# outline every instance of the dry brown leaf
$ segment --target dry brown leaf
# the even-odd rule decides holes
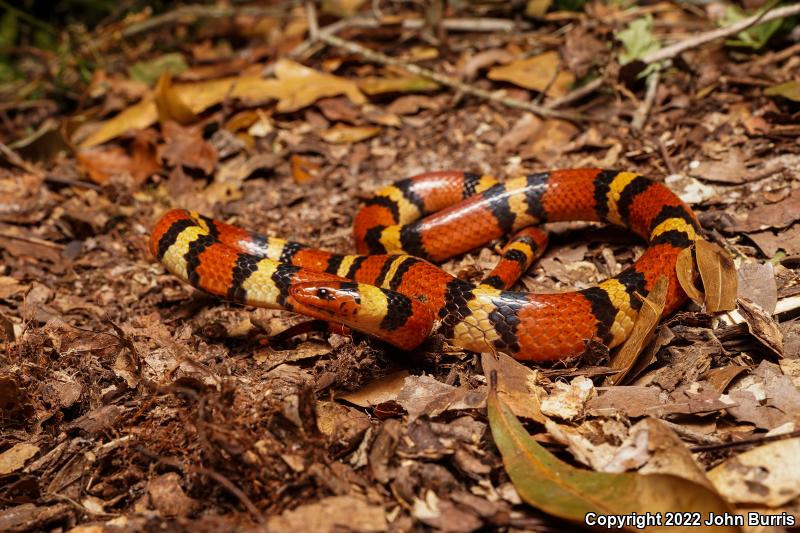
[[[546,394],[544,390],[538,383],[540,373],[527,367],[507,355],[501,353],[495,354],[481,353],[481,364],[484,375],[489,376],[493,370],[497,372],[497,392],[500,397],[516,416],[530,419],[543,424],[548,419],[542,414],[540,406],[541,398]]]
[[[732,457],[708,472],[708,477],[722,496],[729,502],[745,504],[758,504],[770,507],[776,507],[786,503],[800,495],[800,463],[797,459],[800,455],[800,438],[792,438],[764,445]]]
[[[695,263],[692,248],[686,248],[679,253],[676,263],[676,274],[681,287],[692,300],[698,305],[702,305],[705,299],[704,293],[698,289],[695,283],[697,273],[695,267]]]
[[[313,173],[319,169],[320,165],[317,163],[309,160],[297,154],[293,154],[290,159],[292,176],[297,184],[305,184],[313,179]]]
[[[611,385],[618,383],[625,377],[634,364],[638,356],[651,340],[662,314],[666,301],[667,290],[669,285],[668,279],[662,275],[656,282],[647,297],[643,299],[643,304],[639,311],[638,317],[628,338],[619,350],[612,356],[610,364],[611,368],[621,370],[616,374],[607,378],[605,384]]]
[[[202,129],[198,127],[184,127],[173,121],[168,121],[162,125],[162,133],[164,137],[164,145],[160,146],[158,152],[159,157],[172,166],[183,166],[201,170],[204,174],[209,175],[213,172],[218,160],[218,154],[215,148],[203,138]]]
[[[705,381],[718,393],[724,393],[729,384],[740,374],[744,371],[748,370],[748,368],[744,366],[736,365],[731,364],[723,367],[711,368],[704,376]]]
[[[496,147],[500,153],[507,153],[514,150],[523,143],[529,140],[534,136],[541,126],[542,120],[531,113],[525,113],[520,119],[515,122],[511,129],[502,136],[497,142]]]
[[[27,461],[36,455],[40,449],[39,447],[25,442],[21,442],[16,444],[9,449],[0,454],[0,475],[7,475],[23,468]]]
[[[737,294],[739,298],[746,298],[757,304],[770,315],[774,313],[777,303],[778,290],[775,275],[775,268],[771,262],[760,263],[760,262],[749,260],[741,263],[737,270],[738,281]]]
[[[92,181],[101,185],[106,183],[110,177],[132,172],[134,168],[133,161],[128,155],[124,149],[118,146],[111,146],[107,147],[96,147],[79,151],[76,155],[78,166],[83,169]]]
[[[524,146],[520,151],[520,155],[523,159],[536,158],[546,165],[554,165],[557,161],[565,152],[568,148],[570,142],[580,130],[573,124],[567,121],[558,119],[548,119],[541,123],[532,138],[531,143]]]
[[[320,135],[325,141],[338,144],[343,143],[353,143],[368,139],[378,134],[382,128],[375,126],[346,126],[342,124],[337,124],[329,129],[320,133]]]
[[[554,51],[549,51],[526,59],[518,60],[502,66],[491,69],[488,74],[489,79],[507,81],[522,87],[540,92],[545,92],[548,96],[555,97],[562,96],[567,93],[575,81],[574,77],[570,72],[562,70],[558,53]]]
[[[736,268],[729,254],[718,245],[699,238],[695,243],[698,269],[702,280],[705,294],[705,307],[708,312],[730,311],[736,308],[737,280]]]
[[[337,400],[343,400],[362,407],[370,407],[396,399],[404,385],[405,379],[410,373],[406,370],[402,370],[388,375],[376,380],[357,390],[343,395],[337,396]]]
[[[367,533],[385,531],[387,527],[384,509],[379,506],[370,505],[366,500],[357,496],[346,495],[328,497],[315,502],[302,505],[294,509],[285,511],[280,515],[270,517],[266,525],[268,530],[289,533],[303,533],[307,532],[328,533],[350,529],[356,529],[360,532]]]
[[[758,340],[760,344],[779,357],[783,357],[783,334],[774,319],[762,308],[757,304],[745,298],[738,299],[739,308],[739,312],[745,320],[748,329],[752,336]]]
[[[771,258],[775,256],[779,250],[783,250],[787,255],[800,255],[800,224],[795,224],[787,229],[776,234],[768,230],[763,232],[751,233],[747,235],[758,247],[767,258]]]
[[[791,224],[800,219],[800,188],[793,190],[790,195],[780,201],[773,203],[763,203],[747,211],[745,218],[737,217],[730,229],[733,231],[742,231],[749,232],[771,228],[782,228]]]

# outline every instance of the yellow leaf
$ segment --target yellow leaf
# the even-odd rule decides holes
[[[154,97],[158,113],[159,120],[162,124],[171,120],[183,125],[189,124],[195,120],[196,116],[186,103],[178,92],[173,89],[171,76],[168,72],[164,72],[159,78],[154,91]]]
[[[321,137],[326,141],[332,143],[349,143],[358,142],[372,137],[378,134],[382,128],[375,126],[347,126],[340,124],[336,124],[335,126],[321,133]]]
[[[114,138],[130,130],[136,130],[143,129],[155,123],[158,118],[157,108],[154,99],[145,97],[145,99],[121,112],[110,120],[100,123],[99,128],[78,144],[79,148],[88,148],[96,146]]]
[[[358,84],[359,88],[368,95],[373,95],[389,93],[400,93],[427,92],[435,90],[440,86],[436,82],[422,77],[409,76],[387,77],[376,77],[372,76],[359,79]]]
[[[544,92],[549,96],[557,97],[567,93],[575,80],[573,75],[565,70],[560,70],[560,61],[557,51],[548,51],[533,57],[515,61],[505,65],[493,68],[488,72],[488,77],[493,80],[507,81],[519,86],[529,89]]]
[[[177,113],[181,119],[186,119],[191,114],[197,115],[208,108],[229,99],[242,101],[247,104],[254,104],[277,99],[277,110],[281,112],[291,112],[307,106],[322,98],[344,94],[356,105],[366,103],[366,98],[353,81],[317,71],[290,60],[282,59],[275,64],[276,79],[266,79],[256,76],[243,76],[172,85],[160,92],[159,108],[169,113]],[[122,112],[111,119],[102,123],[96,131],[78,145],[82,148],[92,147],[110,140],[131,129],[142,129],[154,124],[159,117],[157,107],[153,97],[149,97]]]

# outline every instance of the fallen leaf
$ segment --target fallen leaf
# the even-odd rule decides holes
[[[681,287],[686,293],[697,305],[701,306],[705,299],[705,294],[696,287],[695,280],[699,274],[696,270],[694,256],[692,248],[686,248],[679,253],[676,263],[676,272],[679,283]]]
[[[703,239],[698,239],[695,243],[698,269],[703,283],[705,298],[704,306],[708,312],[730,311],[736,308],[737,280],[736,269],[732,259],[725,250],[715,243],[711,243]]]
[[[177,52],[162,55],[154,59],[146,61],[139,61],[135,63],[128,68],[128,74],[129,78],[150,85],[154,83],[165,73],[176,75],[188,69],[188,65],[183,55]]]
[[[498,396],[494,385],[488,396],[488,415],[494,440],[503,458],[504,467],[521,498],[529,504],[545,512],[580,524],[590,525],[600,514],[605,516],[675,512],[696,512],[706,517],[710,512],[720,515],[733,512],[720,496],[702,485],[668,474],[612,474],[581,470],[559,460],[534,440]],[[737,526],[722,526],[719,531],[741,532]],[[660,530],[683,531],[683,523],[681,527],[665,528]],[[627,524],[631,529],[635,524]]]
[[[755,175],[747,167],[747,158],[741,149],[732,148],[724,153],[721,160],[702,161],[696,167],[692,167],[691,174],[701,179],[721,183],[736,184],[748,182],[748,177]]]
[[[606,378],[606,383],[612,385],[620,382],[627,374],[634,365],[638,356],[651,340],[660,319],[665,306],[669,282],[665,276],[661,276],[654,285],[648,296],[644,299],[633,327],[629,336],[622,346],[611,358],[610,367],[620,372]]]
[[[758,340],[760,344],[779,357],[783,357],[783,334],[775,321],[763,308],[746,298],[740,298],[738,301],[738,308],[740,313],[745,320],[748,330],[754,338]]]
[[[800,101],[800,80],[793,80],[785,83],[774,85],[765,89],[764,94],[768,96],[781,96],[785,98],[796,102]]]
[[[269,518],[266,524],[268,530],[289,533],[303,533],[311,531],[322,533],[330,533],[347,529],[352,529],[362,533],[378,532],[387,530],[387,525],[384,510],[381,506],[370,505],[365,499],[355,495],[327,497],[313,503],[308,503]]]
[[[531,419],[543,425],[548,418],[541,413],[541,400],[546,394],[542,386],[537,383],[541,378],[541,373],[522,364],[506,354],[500,353],[496,354],[482,353],[481,358],[482,371],[487,378],[495,371],[497,375],[497,390],[500,397],[516,416]]]
[[[758,247],[767,258],[772,258],[777,254],[779,250],[783,250],[787,255],[800,255],[800,224],[795,224],[785,230],[781,231],[777,234],[769,230],[755,233],[748,233],[747,235]]]
[[[320,136],[326,141],[332,143],[353,143],[368,139],[380,133],[381,128],[376,126],[346,126],[340,123],[333,127],[320,133]]]
[[[158,118],[162,125],[170,121],[183,125],[188,125],[196,119],[196,115],[183,98],[178,90],[173,86],[171,77],[169,73],[163,73],[159,79],[153,94],[158,113]]]
[[[769,262],[762,263],[755,261],[749,260],[741,263],[737,270],[738,281],[737,292],[738,298],[746,298],[760,306],[765,311],[771,315],[774,311],[777,304],[777,285],[775,275],[775,269],[773,264]]]
[[[730,229],[732,231],[741,231],[748,232],[772,228],[782,228],[788,226],[798,220],[800,220],[800,188],[793,190],[789,196],[778,202],[758,205],[747,211],[746,217],[736,217]]]
[[[186,495],[179,482],[180,476],[174,472],[169,472],[148,481],[147,488],[147,493],[152,507],[156,510],[164,517],[186,516],[192,513],[198,506],[199,502]]]
[[[25,442],[20,442],[0,454],[0,475],[6,475],[17,471],[23,468],[27,461],[36,455],[40,449],[39,447]]]
[[[401,370],[378,379],[355,391],[338,396],[337,399],[346,401],[361,407],[370,407],[396,399],[403,387],[405,380],[409,375],[408,370]]]
[[[575,80],[573,75],[568,71],[562,69],[557,51],[548,51],[541,54],[525,59],[515,61],[499,67],[492,68],[488,74],[489,79],[507,81],[527,89],[543,92],[549,96],[554,97],[562,96],[568,92]]]
[[[560,157],[567,151],[570,142],[580,130],[573,124],[567,121],[558,119],[547,119],[541,123],[539,127],[531,139],[531,142],[520,149],[519,155],[524,159],[535,158],[549,166],[555,164]]]
[[[554,0],[527,0],[526,4],[525,13],[526,17],[537,18],[543,18],[549,8],[552,4]]]
[[[154,99],[150,97],[145,97],[138,103],[124,110],[111,119],[100,123],[97,128],[83,140],[73,139],[79,148],[91,148],[119,136],[127,131],[144,129],[155,123],[158,118],[158,112]]]
[[[320,165],[297,154],[293,154],[290,159],[292,176],[297,184],[305,184],[313,179],[313,173],[319,169]]]
[[[184,127],[175,122],[169,121],[162,125],[162,131],[165,143],[158,150],[159,158],[172,166],[183,166],[200,170],[206,175],[211,175],[217,165],[218,155],[216,149],[203,138],[202,128],[198,127]]]
[[[368,76],[358,79],[358,86],[360,90],[369,95],[376,95],[390,93],[407,93],[430,92],[439,88],[438,84],[430,79],[414,76],[376,77]]]
[[[110,177],[116,176],[127,173],[131,174],[134,167],[132,158],[128,155],[124,149],[118,146],[110,146],[108,147],[95,147],[78,151],[76,155],[77,162],[79,166],[87,175],[92,181],[101,185],[107,183]]]
[[[292,112],[307,106],[321,98],[343,94],[356,104],[366,104],[366,98],[352,81],[312,69],[290,60],[280,59],[274,65],[276,79],[266,79],[256,76],[240,76],[221,79],[171,85],[168,92],[170,101],[180,101],[191,113],[196,114],[227,99],[238,99],[250,105],[278,99],[277,110],[281,112]],[[142,101],[99,125],[95,131],[79,142],[73,139],[82,148],[96,146],[116,137],[129,130],[143,129],[155,123],[159,116],[155,100],[151,97],[145,97]]]
[[[496,145],[497,149],[500,153],[508,153],[514,150],[523,143],[529,140],[534,136],[541,126],[542,120],[531,113],[525,113],[520,119],[515,122],[511,129],[502,136],[498,141]]]
[[[744,452],[725,461],[708,472],[709,478],[721,495],[731,502],[741,504],[758,504],[770,507],[776,507],[785,504],[800,495],[800,463],[797,459],[800,455],[800,438],[792,438],[766,444]]]

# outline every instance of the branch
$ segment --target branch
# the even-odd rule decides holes
[[[673,58],[687,50],[698,47],[709,42],[734,35],[756,24],[769,22],[778,19],[800,14],[800,2],[792,5],[785,6],[757,14],[729,26],[705,32],[698,34],[667,47],[653,52],[640,58],[645,64],[649,64],[664,60]]]
[[[330,34],[322,30],[318,36],[320,41],[333,46],[339,47],[379,64],[399,67],[412,74],[432,80],[439,84],[453,88],[464,93],[500,103],[509,107],[526,110],[544,117],[560,118],[578,123],[586,121],[589,117],[576,113],[552,109],[529,102],[508,97],[499,94],[474,87],[458,80],[414,64],[407,63]]]

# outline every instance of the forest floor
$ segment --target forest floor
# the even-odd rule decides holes
[[[745,16],[733,5],[661,2],[632,8],[591,2],[566,12],[558,2],[476,3],[457,12],[409,3],[331,1],[318,14],[296,5],[181,8],[158,16],[146,11],[87,30],[63,29],[69,47],[53,51],[20,45],[5,59],[21,76],[0,88],[0,531],[188,530],[375,531],[445,530],[557,531],[579,528],[554,509],[533,505],[510,480],[487,418],[488,364],[503,380],[502,397],[536,440],[565,463],[600,472],[669,473],[704,486],[737,510],[800,519],[800,55],[797,14],[702,44],[692,39]],[[289,313],[235,305],[203,294],[170,275],[148,252],[149,232],[157,218],[173,207],[186,207],[227,222],[338,252],[353,252],[351,221],[365,197],[392,181],[428,170],[460,169],[503,178],[570,166],[626,169],[663,181],[696,210],[708,240],[721,245],[737,263],[740,312],[714,316],[692,302],[661,324],[625,378],[612,386],[608,352],[556,364],[524,366],[506,357],[449,350],[434,340],[409,354],[362,336],[312,333],[272,346],[269,337],[304,319]],[[519,290],[551,292],[591,286],[632,263],[646,246],[625,231],[573,223],[556,225],[549,249],[518,285]],[[498,260],[495,248],[487,247],[441,265],[460,278],[479,279]],[[680,502],[680,485],[662,491]],[[669,45],[689,42],[685,51],[669,52]]]

